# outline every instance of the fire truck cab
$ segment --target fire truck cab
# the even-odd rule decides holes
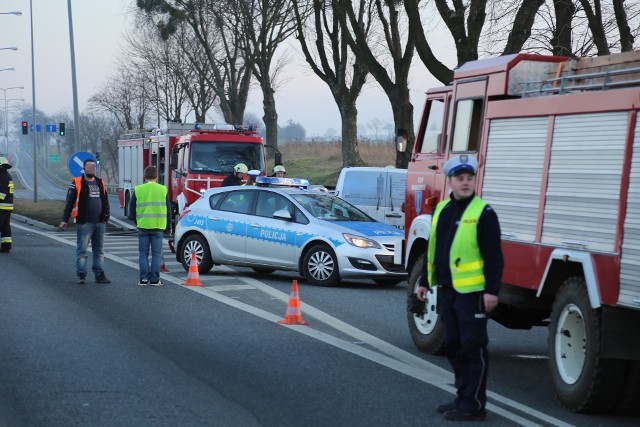
[[[143,169],[150,165],[158,168],[158,183],[167,186],[173,209],[176,218],[185,208],[199,198],[206,189],[220,186],[225,177],[233,172],[233,167],[239,163],[244,163],[251,169],[259,170],[262,175],[266,175],[266,146],[255,130],[251,128],[226,124],[193,124],[169,123],[166,130],[146,130],[129,131],[118,140],[119,166],[119,185],[118,192],[121,206],[127,216],[132,193],[136,185],[143,184]],[[281,156],[276,151],[276,165],[281,163]]]
[[[637,413],[640,401],[640,203],[637,198],[640,191],[640,51],[575,61],[567,58],[526,54],[517,54],[469,62],[456,70],[452,85],[429,90],[408,169],[405,205],[404,265],[409,272],[408,294],[413,294],[426,270],[426,254],[433,210],[438,202],[449,197],[449,187],[442,166],[450,157],[469,153],[479,160],[476,194],[491,204],[500,218],[505,266],[498,307],[490,316],[506,327],[517,329],[549,326],[548,355],[553,388],[561,404],[570,411]],[[437,286],[431,292],[427,315],[422,319],[406,312],[412,340],[420,350],[433,353],[445,353],[443,326],[437,308]]]

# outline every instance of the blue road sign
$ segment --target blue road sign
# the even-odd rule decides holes
[[[56,132],[56,125],[54,124],[48,124],[44,126],[46,127],[45,128],[46,132]]]
[[[82,175],[83,171],[83,164],[86,160],[90,159],[97,163],[97,159],[91,153],[87,152],[79,152],[72,154],[69,160],[68,167],[70,172],[73,177],[78,177]]]
[[[41,132],[42,130],[42,126],[41,124],[37,124],[36,126],[36,130],[37,132]]]

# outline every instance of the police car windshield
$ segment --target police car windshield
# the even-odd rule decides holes
[[[191,149],[189,169],[193,172],[230,174],[237,163],[244,163],[250,169],[264,170],[264,163],[263,146],[258,143],[236,142],[227,142],[197,141],[192,143]]]
[[[373,219],[358,209],[341,199],[336,197],[324,194],[293,194],[292,197],[306,209],[311,214],[318,219],[330,221],[349,221],[374,222]]]

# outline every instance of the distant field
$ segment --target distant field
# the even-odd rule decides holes
[[[283,161],[288,177],[302,177],[307,179],[313,184],[318,184],[335,187],[342,165],[342,148],[338,142],[326,143],[306,143],[292,143],[282,144],[279,148],[283,156]],[[364,162],[369,166],[380,166],[395,165],[395,147],[390,141],[388,144],[370,143],[359,143],[359,152]]]

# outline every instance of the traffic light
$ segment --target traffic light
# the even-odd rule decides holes
[[[59,136],[64,137],[65,135],[65,123],[59,123]]]
[[[22,130],[22,134],[27,136],[29,128],[28,127],[28,122],[26,121],[22,121],[21,124]]]

